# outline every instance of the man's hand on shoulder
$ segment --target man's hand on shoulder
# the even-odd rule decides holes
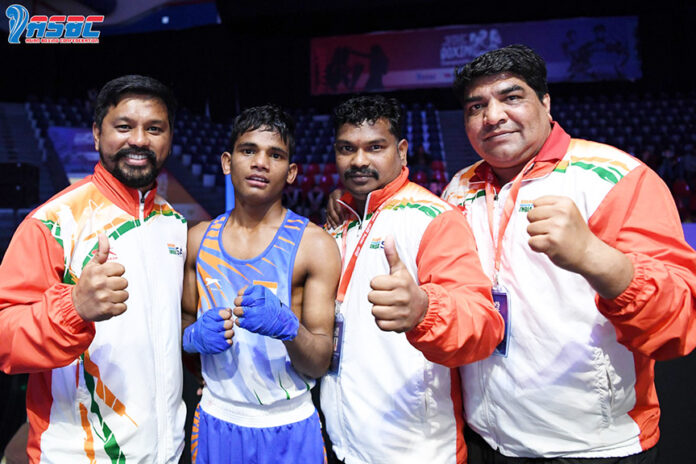
[[[419,324],[424,319],[429,303],[427,293],[418,286],[399,257],[393,237],[389,236],[384,239],[384,250],[390,269],[389,275],[382,275],[374,277],[370,283],[372,290],[368,295],[368,299],[373,305],[372,313],[379,328],[384,331],[405,332]]]
[[[337,189],[330,193],[327,200],[327,204],[326,217],[327,223],[330,228],[336,228],[343,222],[344,218],[344,210],[342,206],[338,201],[343,194],[343,190]]]
[[[77,313],[86,321],[98,321],[107,320],[126,311],[127,307],[125,303],[129,296],[126,290],[129,282],[121,276],[126,272],[122,264],[107,261],[110,247],[106,234],[100,233],[98,237],[98,248],[93,257],[83,269],[80,278],[72,291],[72,300]]]

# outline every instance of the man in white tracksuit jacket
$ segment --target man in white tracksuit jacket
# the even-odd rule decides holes
[[[442,196],[447,200],[464,207],[476,239],[482,266],[506,301],[507,350],[462,368],[466,418],[472,432],[467,438],[471,463],[522,463],[527,458],[542,458],[549,463],[656,463],[659,411],[654,381],[654,361],[684,355],[696,345],[696,253],[685,243],[679,217],[669,190],[653,171],[632,156],[607,145],[571,138],[551,116],[544,61],[528,47],[516,45],[485,53],[458,71],[454,89],[464,109],[465,128],[470,141],[483,160],[457,173]],[[413,341],[432,361],[454,365],[448,357],[454,339],[439,340],[440,346]],[[440,319],[444,326],[453,321]]]
[[[355,214],[331,231],[342,251],[343,269],[338,295],[340,317],[344,317],[343,336],[337,340],[339,361],[336,370],[323,378],[321,386],[321,406],[326,418],[327,430],[338,458],[349,464],[466,463],[459,371],[429,361],[409,343],[407,337],[433,343],[442,338],[455,338],[459,343],[454,362],[458,365],[487,357],[502,339],[502,318],[495,310],[491,299],[490,282],[481,270],[470,229],[460,211],[409,180],[405,164],[408,142],[401,138],[401,111],[398,102],[380,97],[357,97],[339,106],[335,111],[337,168],[348,191],[343,200]],[[436,322],[443,318],[455,321],[445,327]]]
[[[182,385],[180,304],[186,245],[186,220],[157,194],[155,178],[171,149],[174,102],[169,90],[156,80],[143,76],[123,76],[107,83],[97,97],[93,130],[100,161],[93,174],[65,189],[30,214],[17,229],[0,268],[0,367],[7,373],[30,373],[27,392],[27,413],[30,426],[27,451],[31,463],[138,463],[177,464],[183,450],[186,409],[182,399]]]

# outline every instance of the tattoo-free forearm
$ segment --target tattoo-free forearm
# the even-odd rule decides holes
[[[284,342],[294,368],[299,372],[312,378],[318,378],[325,374],[329,366],[331,357],[332,343],[332,336],[328,334],[318,333],[313,333],[300,324],[297,335],[293,340]]]

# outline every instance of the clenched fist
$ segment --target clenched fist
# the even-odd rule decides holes
[[[530,236],[529,245],[534,251],[546,254],[553,263],[560,267],[569,271],[581,273],[583,265],[586,261],[593,242],[596,238],[589,228],[572,199],[567,196],[541,196],[533,202],[534,208],[527,213],[527,217],[530,223],[527,229]]]
[[[621,294],[630,284],[634,272],[633,265],[629,258],[620,251],[608,245],[593,233],[579,211],[573,200],[566,196],[541,196],[533,202],[534,208],[526,214],[530,223],[527,229],[530,236],[529,245],[532,250],[546,254],[554,264],[566,270],[582,275],[602,298],[612,299]]]

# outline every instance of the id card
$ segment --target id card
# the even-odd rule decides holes
[[[338,375],[340,367],[340,362],[343,344],[344,328],[344,317],[340,310],[340,303],[336,302],[336,309],[334,325],[333,340],[333,347],[331,361],[329,369],[329,374]]]
[[[504,319],[504,335],[503,339],[493,352],[494,355],[507,357],[509,344],[510,322],[510,312],[509,297],[507,292],[502,286],[498,285],[492,289],[492,295],[495,307]]]

